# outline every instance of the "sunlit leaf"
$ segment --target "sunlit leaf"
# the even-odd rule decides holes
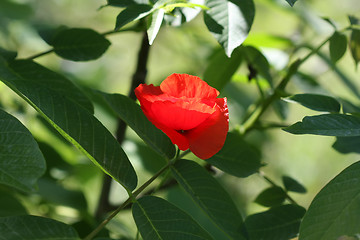
[[[266,189],[259,194],[255,200],[255,202],[261,205],[268,207],[276,206],[281,204],[285,201],[286,197],[286,194],[282,188],[274,186]]]
[[[149,42],[149,43],[151,46],[156,37],[159,31],[164,17],[164,13],[165,13],[163,9],[158,9],[160,10],[156,10],[151,16],[151,19],[150,24],[147,31]]]
[[[28,79],[15,73],[4,61],[0,59],[0,79],[16,93],[26,101],[54,128],[65,138],[75,146],[82,152],[95,164],[125,187],[132,190],[137,186],[137,177],[133,168],[126,155],[116,140],[112,135],[90,112],[65,95],[57,91],[43,82],[37,83],[36,79]],[[41,71],[36,73],[41,75]]]
[[[213,165],[223,171],[232,175],[239,177],[246,177],[256,172],[261,166],[260,160],[261,158],[260,152],[253,146],[243,140],[242,137],[234,133],[228,133],[225,143],[222,149],[216,154],[212,157],[206,160],[209,163]]]
[[[59,56],[69,60],[78,61],[86,61],[93,60],[98,58],[107,50],[111,43],[102,35],[95,31],[91,29],[79,28],[73,28],[60,31],[55,35],[51,42],[55,52]]]
[[[203,5],[205,4],[205,0],[188,0],[186,4],[190,7],[176,7],[171,13],[173,14],[166,14],[164,18],[167,23],[168,24],[172,26],[179,26],[185,22],[189,22],[195,18],[202,10],[200,7],[194,7],[196,6],[191,7],[193,5],[191,4],[199,5]]]
[[[43,175],[45,171],[45,160],[37,144],[32,135],[17,119],[0,109],[0,183],[13,187],[23,191],[28,192],[33,190],[39,177]]]
[[[79,236],[74,229],[70,226],[58,221],[51,219],[42,217],[34,216],[28,216],[17,216],[0,218],[0,239],[3,240],[20,240],[18,239],[35,240],[43,239],[50,240],[80,240]]]
[[[284,186],[287,191],[290,191],[300,193],[306,193],[306,188],[301,184],[299,182],[292,178],[287,176],[283,176],[282,179]]]
[[[360,162],[356,162],[344,170],[327,184],[315,197],[306,213],[300,226],[300,240],[317,240],[340,239],[339,237],[346,235],[351,236],[359,233],[360,213]]]
[[[360,136],[356,136],[352,137],[337,137],[336,140],[332,146],[334,149],[341,153],[360,153]]]
[[[208,29],[224,49],[227,56],[230,57],[234,49],[241,45],[248,35],[254,19],[255,11],[253,0],[206,0],[206,6],[211,9],[204,13],[204,20],[206,25]]]
[[[219,90],[221,90],[231,79],[231,78],[236,71],[240,65],[243,59],[243,53],[242,48],[235,49],[232,55],[229,59],[222,50],[220,51],[217,50],[210,60],[208,65],[204,73],[203,79],[211,86]]]
[[[193,161],[185,160],[179,160],[171,169],[173,176],[180,185],[190,196],[193,200],[205,213],[225,235],[229,239],[244,239],[241,233],[242,218],[234,203],[229,195],[213,177],[203,168]]]
[[[305,209],[303,207],[295,205],[283,205],[274,207],[264,212],[258,213],[248,216],[245,220],[245,226],[249,236],[249,240],[256,240],[260,239],[265,240],[286,240],[291,239],[297,236],[299,229],[300,223],[302,218],[305,213]]]
[[[288,132],[294,134],[309,134],[330,136],[347,137],[356,136],[360,136],[360,117],[352,115],[338,114],[324,114],[322,115],[312,116],[303,118],[303,120],[283,129]]]
[[[152,6],[144,4],[139,4],[135,5],[131,5],[122,11],[120,13],[117,17],[116,22],[115,30],[119,29],[128,23],[141,19],[147,16],[152,13],[155,9],[154,10]]]
[[[139,199],[133,204],[132,211],[135,222],[144,240],[181,240],[185,239],[190,240],[198,240],[202,239],[205,240],[212,239],[205,230],[204,230],[188,215],[180,209],[163,199],[152,196],[146,196]]]
[[[335,63],[340,59],[342,58],[346,51],[347,47],[347,40],[346,35],[337,31],[336,30],[330,39],[329,45],[330,55],[330,57],[332,62]]]
[[[162,131],[157,128],[146,118],[139,105],[135,103],[132,99],[123,95],[117,94],[109,94],[101,93],[102,97],[118,116],[120,118],[128,124],[144,141],[147,144],[154,150],[160,154],[164,157],[170,159],[175,156],[175,147],[170,140]]]
[[[341,107],[339,102],[335,99],[329,96],[314,94],[298,94],[285,98],[285,100],[292,101],[296,102],[308,108],[316,111],[329,112],[339,112]]]

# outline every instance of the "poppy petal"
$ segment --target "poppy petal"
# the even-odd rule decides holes
[[[214,88],[210,86],[204,81],[199,78],[199,77],[186,74],[176,74],[176,73],[169,76],[161,83],[160,88],[163,92],[171,96],[177,97],[182,98],[180,97],[191,98],[199,98],[203,99],[212,98],[216,98],[220,93]]]
[[[188,130],[196,127],[206,120],[206,119],[212,115],[215,110],[215,108],[202,103],[196,102],[189,102],[181,101],[173,103],[173,102],[166,101],[162,102],[158,101],[151,104],[151,115],[155,116],[156,120],[161,124],[172,129],[177,130]]]
[[[202,159],[207,159],[211,157],[217,153],[223,146],[225,141],[229,126],[229,118],[227,105],[226,98],[218,98],[217,101],[216,111],[204,122],[196,128],[186,132],[185,136],[189,139],[190,150],[197,156]]]

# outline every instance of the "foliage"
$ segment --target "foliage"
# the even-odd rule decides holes
[[[343,22],[331,17],[321,18],[313,14],[311,1],[195,0],[108,0],[82,6],[93,6],[94,15],[104,14],[112,19],[109,25],[94,24],[97,20],[82,21],[85,26],[72,19],[71,12],[59,11],[73,21],[71,26],[47,24],[35,18],[37,5],[30,1],[1,0],[0,5],[0,139],[0,239],[161,239],[238,239],[242,240],[273,239],[359,239],[360,162],[352,163],[322,187],[305,186],[287,171],[270,171],[274,158],[267,148],[281,152],[286,148],[295,150],[299,158],[287,160],[293,164],[300,158],[310,158],[304,149],[287,143],[275,149],[271,143],[282,136],[292,140],[306,134],[337,137],[332,147],[341,158],[347,153],[360,153],[360,113],[358,84],[352,76],[360,60],[360,16],[341,14],[348,22]],[[230,130],[221,149],[209,149],[209,144],[221,138],[214,131],[208,131],[200,144],[206,160],[199,159],[194,149],[181,151],[168,136],[149,121],[136,100],[134,89],[145,82],[151,89],[173,71],[197,75],[207,82],[220,97],[210,100],[229,106]],[[132,79],[118,84],[121,90],[107,86],[106,77],[112,76],[101,69],[122,69],[115,77],[128,79],[126,72],[132,71],[130,53],[137,42],[130,39],[119,56],[111,57],[119,46],[117,36],[142,36]],[[286,34],[275,34],[269,28],[266,21],[257,13],[262,9],[284,12],[299,24]],[[17,39],[14,45],[12,34],[13,26],[21,26],[31,30],[36,39],[45,50],[26,49],[24,40]],[[323,167],[313,170],[306,166],[308,182],[321,177]],[[157,64],[156,57],[162,50],[175,54],[167,58],[162,55],[164,64]],[[238,188],[243,182],[254,192],[250,198]],[[314,18],[321,22],[321,28],[329,29],[324,37],[312,22]],[[53,10],[56,4],[50,1],[40,3]],[[320,68],[326,68],[326,82],[322,78]],[[75,5],[67,8],[79,12],[84,11]],[[281,23],[271,29],[286,28],[286,24]],[[186,105],[189,100],[181,96],[176,96]],[[254,175],[265,182],[266,186],[254,180]],[[265,25],[265,33],[256,29],[260,25]],[[209,103],[209,99],[204,97],[196,101]],[[311,204],[302,201],[303,196],[311,199]],[[167,96],[161,100],[166,104],[171,103]],[[92,78],[92,84],[85,83],[86,78]],[[152,72],[162,72],[155,78]],[[309,64],[315,67],[307,71]],[[228,108],[220,109],[227,114]],[[169,116],[175,112],[166,111]]]

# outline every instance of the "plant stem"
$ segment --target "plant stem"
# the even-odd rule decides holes
[[[262,177],[269,183],[273,186],[276,187],[280,187],[277,184],[268,177],[266,176],[264,172],[260,171],[258,172],[261,177]],[[286,191],[284,191],[285,194],[287,199],[293,204],[298,205],[296,201],[292,198],[290,197]]]
[[[46,55],[50,53],[54,52],[54,49],[50,49],[50,50],[42,52],[43,53],[39,53],[25,59],[28,60],[32,60],[36,58],[40,57],[44,55]]]
[[[240,128],[240,132],[244,135],[253,129],[254,125],[271,104],[274,101],[281,97],[281,91],[282,93],[289,82],[292,76],[298,71],[299,67],[313,55],[315,54],[330,40],[331,36],[330,36],[320,44],[317,48],[313,49],[310,53],[303,58],[297,60],[290,65],[287,73],[280,82],[270,95],[262,101],[262,102],[252,113],[245,121]]]
[[[131,85],[130,90],[129,88],[128,96],[135,101],[136,97],[134,91],[137,86],[142,83],[145,83],[145,79],[147,74],[147,67],[146,69],[149,54],[150,46],[148,42],[148,37],[146,31],[143,34],[141,45],[138,55],[137,65],[136,70],[132,78]],[[96,218],[99,219],[106,213],[112,209],[113,209],[109,202],[109,198],[111,187],[112,179],[108,175],[104,175],[103,184],[101,193],[97,209],[95,215]],[[121,145],[124,139],[127,125],[124,121],[119,118],[118,121],[116,133],[116,139]]]
[[[168,169],[174,162],[175,161],[170,161],[169,163],[162,168],[154,175],[147,181],[131,194],[130,195],[128,199],[122,204],[110,215],[102,222],[87,236],[82,240],[90,240],[94,237],[105,227],[107,223],[111,220],[123,209],[129,204],[147,187],[158,177]]]

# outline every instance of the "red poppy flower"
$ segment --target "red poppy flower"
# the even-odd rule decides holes
[[[211,87],[205,82],[198,77],[185,74],[173,74],[168,77],[158,86],[142,84],[135,89],[135,93],[147,118],[158,128],[162,130],[180,150],[185,150],[190,149],[197,156],[202,159],[208,159],[218,152],[223,147],[229,127],[229,118],[226,98],[216,98],[220,94],[216,89]]]

